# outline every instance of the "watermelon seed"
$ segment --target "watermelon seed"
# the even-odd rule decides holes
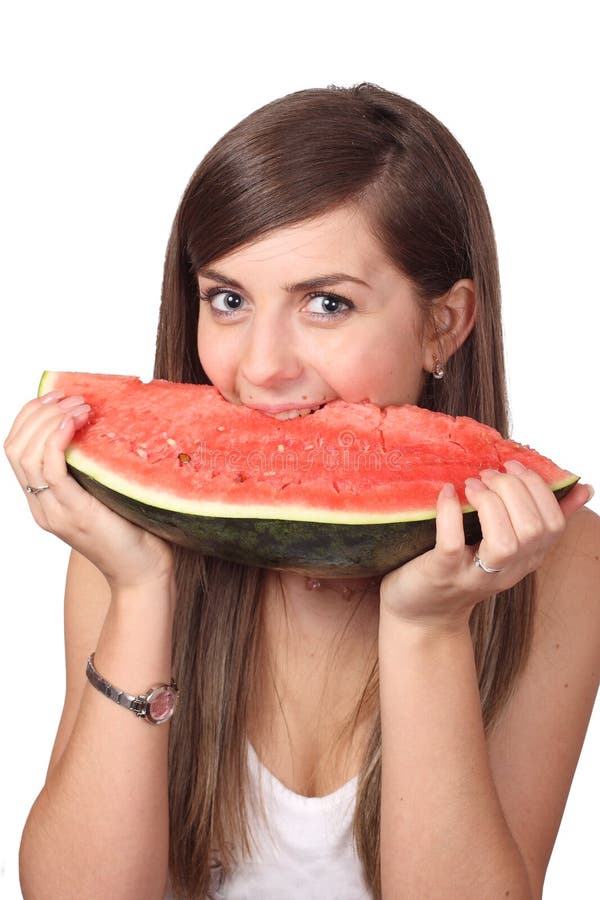
[[[220,425],[216,427],[216,430],[222,432],[226,430],[225,427],[226,426]]]
[[[135,453],[142,458],[147,458],[147,452],[141,447],[137,447]]]
[[[282,453],[285,449],[284,445],[280,444],[279,444],[277,448],[278,452]]]
[[[176,446],[176,442],[175,440],[171,438],[167,438],[166,443],[170,446]]]
[[[178,454],[178,458],[179,460],[182,464],[186,464],[190,462],[191,461],[191,457],[186,453],[183,452]]]

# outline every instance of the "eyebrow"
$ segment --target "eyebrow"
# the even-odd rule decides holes
[[[295,293],[300,291],[320,289],[344,282],[351,282],[370,287],[368,283],[356,277],[346,273],[330,273],[332,274],[322,275],[296,283],[286,284],[282,288],[289,293]],[[235,280],[211,268],[202,268],[198,270],[197,274],[202,277],[228,284],[235,288],[242,290],[243,286]]]

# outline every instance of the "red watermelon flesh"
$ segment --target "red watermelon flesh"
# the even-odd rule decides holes
[[[209,514],[209,504],[227,504],[229,515],[253,510],[253,515],[275,516],[279,508],[286,519],[290,508],[315,521],[389,521],[423,517],[423,512],[433,513],[439,492],[446,481],[454,483],[465,505],[464,480],[486,468],[503,469],[504,461],[515,458],[541,475],[555,490],[575,481],[575,476],[534,451],[504,439],[493,429],[465,417],[456,418],[410,406],[379,408],[369,403],[350,404],[337,399],[311,415],[283,421],[225,400],[214,387],[156,381],[146,384],[133,377],[56,373],[45,373],[41,393],[58,388],[68,394],[81,394],[92,408],[89,424],[77,434],[67,458],[76,465],[84,460],[87,467],[114,473],[122,480],[143,486],[149,493],[172,494],[187,501],[202,500],[203,514]]]
[[[272,567],[339,575],[384,572],[434,545],[436,500],[445,482],[453,482],[462,501],[467,539],[479,540],[478,521],[464,494],[464,480],[486,468],[503,469],[503,462],[513,458],[539,473],[558,495],[563,495],[578,478],[527,447],[502,438],[496,431],[469,418],[456,418],[411,406],[380,408],[367,402],[352,404],[336,399],[311,415],[283,421],[225,400],[214,387],[156,381],[145,384],[135,377],[45,372],[40,383],[40,395],[59,388],[67,395],[82,395],[92,408],[88,425],[78,431],[66,455],[71,472],[89,490],[121,514],[159,534],[203,552]]]

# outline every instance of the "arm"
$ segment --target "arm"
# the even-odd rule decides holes
[[[468,627],[452,633],[412,631],[381,612],[380,673],[382,744],[381,860],[383,900],[427,898],[431,900],[481,900],[509,897],[515,900],[534,898],[521,854],[504,817],[492,776],[483,728],[472,645]]]
[[[65,706],[44,787],[31,810],[23,834],[20,856],[21,884],[25,900],[52,898],[128,898],[138,900],[164,897],[168,862],[167,756],[169,724],[154,728],[103,696],[88,684],[84,674],[87,655],[97,647],[95,661],[99,671],[115,684],[135,694],[145,692],[151,684],[170,680],[171,590],[169,584],[148,585],[143,591],[116,592],[111,596],[101,575],[84,559],[75,557],[71,562],[66,594],[66,636],[67,690]],[[97,617],[108,596],[110,604],[99,633]]]
[[[66,590],[65,623],[67,679],[66,700],[45,784],[26,822],[21,847],[21,881],[25,900],[110,898],[114,900],[150,900],[163,897],[167,874],[168,842],[167,759],[168,724],[155,728],[106,698],[88,684],[84,671],[87,657],[95,649],[97,669],[110,681],[131,693],[144,693],[152,684],[171,679],[171,636],[174,602],[171,553],[167,545],[110,512],[79,488],[66,472],[64,451],[76,428],[88,418],[86,410],[67,413],[53,400],[28,404],[17,419],[5,446],[20,483],[49,484],[49,489],[28,498],[36,522],[79,550],[71,558]]]
[[[528,665],[513,696],[487,742],[484,734],[467,612],[485,579],[508,578],[497,589],[509,586],[511,570],[521,575],[536,554],[523,538],[519,548],[506,549],[506,575],[489,577],[472,566],[472,552],[451,544],[448,511],[441,508],[438,529],[439,550],[455,573],[445,572],[442,581],[454,585],[437,607],[437,600],[426,605],[416,586],[432,583],[436,553],[420,561],[406,577],[393,577],[383,586],[380,625],[380,676],[382,731],[382,800],[381,817],[382,887],[384,900],[415,898],[539,898],[548,861],[593,704],[597,674],[599,615],[594,585],[598,584],[598,518],[586,511],[577,514],[544,568],[534,643]],[[497,514],[480,508],[480,515],[488,530],[480,553],[489,565],[501,567],[491,548],[501,542]],[[557,670],[547,648],[561,642],[571,664],[569,705],[564,700],[564,671]],[[565,560],[578,547],[577,582],[564,576]],[[564,752],[548,755],[548,743],[560,740]],[[583,594],[577,609],[573,610],[574,590]],[[504,498],[517,523],[513,499]],[[428,567],[428,581],[416,579]],[[471,596],[470,605],[458,599]],[[439,583],[435,594],[444,593]]]

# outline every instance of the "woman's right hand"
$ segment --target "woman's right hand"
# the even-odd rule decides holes
[[[42,528],[56,535],[91,561],[104,575],[113,590],[129,589],[160,580],[170,581],[172,574],[172,553],[168,543],[122,518],[81,488],[68,473],[64,454],[76,431],[87,423],[90,410],[83,397],[65,397],[59,392],[52,392],[26,404],[17,417],[4,445],[6,454],[22,488],[48,485],[48,489],[26,496],[34,519]]]

